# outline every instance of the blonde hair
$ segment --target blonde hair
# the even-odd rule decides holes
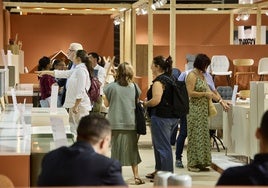
[[[134,74],[132,66],[129,63],[125,62],[120,64],[119,65],[117,71],[116,80],[118,84],[122,86],[126,86],[131,82],[133,82],[133,76]]]

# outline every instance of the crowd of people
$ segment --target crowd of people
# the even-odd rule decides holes
[[[99,185],[126,185],[122,176],[121,166],[131,166],[135,185],[145,184],[139,174],[138,166],[141,162],[138,146],[138,138],[135,123],[135,105],[136,101],[135,94],[134,70],[130,63],[126,62],[120,63],[116,70],[113,83],[105,83],[106,71],[103,67],[103,59],[95,52],[87,53],[79,43],[71,43],[68,53],[69,64],[57,59],[52,63],[48,57],[43,57],[39,60],[38,73],[40,84],[42,107],[48,107],[50,102],[51,86],[56,83],[59,87],[58,106],[68,109],[71,129],[77,140],[72,146],[60,148],[50,152],[43,158],[42,169],[38,182],[39,186],[73,186],[78,185],[82,186]],[[209,99],[220,103],[224,111],[230,110],[230,104],[221,98],[207,69],[211,62],[209,57],[204,54],[198,54],[193,65],[193,69],[180,73],[180,71],[174,72],[172,57],[155,56],[151,65],[153,81],[147,92],[147,97],[143,103],[150,119],[152,139],[155,162],[153,172],[145,176],[153,181],[157,171],[165,171],[174,172],[174,166],[172,150],[172,145],[176,144],[176,156],[175,167],[184,168],[182,161],[182,153],[186,137],[188,137],[187,154],[187,170],[194,172],[209,171],[211,163],[211,144],[208,123],[209,109]],[[220,178],[217,185],[268,185],[267,135],[268,111],[263,116],[261,125],[256,134],[260,141],[261,154],[256,155],[252,166],[228,169]],[[172,84],[168,81],[169,79],[185,81],[189,97],[189,114],[182,116],[174,115],[169,109],[172,104]],[[91,86],[91,76],[97,77],[101,83],[100,97],[93,103],[87,94]],[[108,108],[107,116],[101,115],[101,108],[102,104]],[[111,159],[105,156],[111,148]],[[142,92],[136,83],[139,96]],[[181,127],[177,138],[178,124]],[[260,176],[254,174],[254,169]],[[249,172],[244,176],[243,171]],[[232,177],[235,177],[238,181],[234,181]]]

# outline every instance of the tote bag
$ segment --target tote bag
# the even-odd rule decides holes
[[[139,103],[138,92],[135,82],[134,84],[135,88],[135,102],[136,106],[135,111],[135,119],[137,134],[142,135],[146,135],[146,124],[145,111],[141,103],[140,101]]]

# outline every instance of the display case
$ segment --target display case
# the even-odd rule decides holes
[[[32,134],[31,137],[31,146],[30,165],[30,183],[31,187],[34,186],[34,187],[37,186],[38,177],[41,171],[41,166],[42,160],[46,153],[55,149],[56,149],[55,143],[51,134]],[[68,145],[72,145],[74,143],[73,136],[72,134],[67,134],[67,137]]]

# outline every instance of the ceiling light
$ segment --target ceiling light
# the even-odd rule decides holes
[[[236,18],[236,21],[240,21],[240,16],[239,14]]]
[[[152,4],[151,7],[153,10],[157,10],[156,9],[161,7],[165,5],[167,2],[167,0],[156,0],[155,3]]]
[[[253,0],[239,0],[239,4],[253,4]]]
[[[118,15],[114,17],[114,22],[113,20],[114,25],[119,25],[124,22],[124,19],[122,15]]]
[[[250,15],[249,13],[244,13],[240,15],[241,20],[244,20],[245,21],[249,19]]]
[[[147,3],[143,3],[145,4],[141,4],[137,9],[136,7],[136,14],[139,15],[143,15],[148,14],[148,4]]]
[[[206,11],[218,11],[218,8],[205,8]]]
[[[122,12],[126,11],[126,8],[120,8],[119,11]]]

